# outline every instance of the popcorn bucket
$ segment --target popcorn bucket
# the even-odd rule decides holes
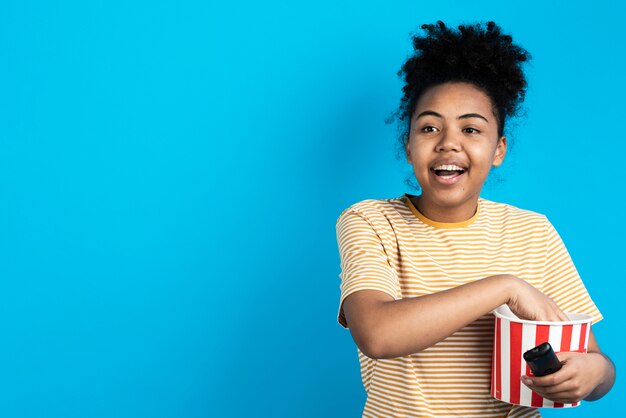
[[[571,404],[558,403],[544,398],[534,392],[521,382],[521,376],[525,374],[531,376],[531,371],[523,357],[523,353],[545,342],[549,342],[555,352],[575,352],[586,353],[592,320],[590,315],[571,313],[565,313],[570,321],[553,322],[522,320],[512,313],[507,305],[502,305],[493,311],[495,318],[495,327],[491,384],[491,395],[495,398],[508,403],[532,407],[555,408],[564,408],[578,406],[579,402]]]

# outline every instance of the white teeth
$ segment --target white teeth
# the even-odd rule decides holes
[[[449,171],[453,170],[460,171],[464,171],[464,169],[456,165],[439,165],[441,166],[434,167],[433,170],[449,170]]]

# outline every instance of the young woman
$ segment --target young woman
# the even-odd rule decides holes
[[[402,146],[422,191],[419,197],[408,193],[398,198],[360,201],[341,212],[336,224],[341,263],[341,292],[338,322],[350,330],[358,349],[362,378],[368,397],[362,416],[375,417],[506,417],[539,417],[539,410],[501,402],[490,395],[490,380],[493,339],[493,316],[490,311],[505,303],[522,319],[550,321],[567,320],[564,311],[590,314],[596,324],[603,317],[589,295],[557,231],[543,214],[480,198],[480,192],[492,167],[502,165],[506,152],[505,120],[515,115],[524,98],[526,83],[521,66],[530,56],[494,23],[461,26],[456,31],[439,22],[435,25],[423,25],[426,34],[412,38],[416,53],[405,62],[400,73],[405,78],[404,93],[398,115],[406,130],[401,136]],[[602,353],[592,331],[587,353],[557,353],[563,367],[556,373],[522,382],[546,399],[564,403],[598,399],[610,390],[616,375],[611,360]]]

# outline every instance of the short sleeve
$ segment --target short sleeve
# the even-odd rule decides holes
[[[552,298],[563,311],[574,313],[587,314],[593,317],[593,325],[604,318],[591,298],[559,234],[547,218],[546,219],[547,248],[545,273],[543,291],[546,295]]]
[[[343,302],[348,295],[360,290],[378,290],[384,292],[397,299],[399,290],[399,280],[396,272],[391,266],[382,241],[374,227],[364,216],[353,209],[348,208],[342,213],[336,222],[336,231],[340,257],[341,279],[338,321],[344,328],[349,328],[342,308]]]

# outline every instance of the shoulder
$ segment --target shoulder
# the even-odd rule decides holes
[[[536,211],[519,207],[514,205],[481,198],[481,210],[484,210],[487,216],[494,219],[499,219],[510,224],[517,224],[529,226],[536,226],[546,227],[551,224],[545,215]]]
[[[367,199],[357,202],[342,210],[337,220],[337,224],[344,218],[355,214],[371,223],[383,222],[388,223],[393,219],[403,215],[408,209],[404,200],[404,196],[399,197],[382,199]]]

